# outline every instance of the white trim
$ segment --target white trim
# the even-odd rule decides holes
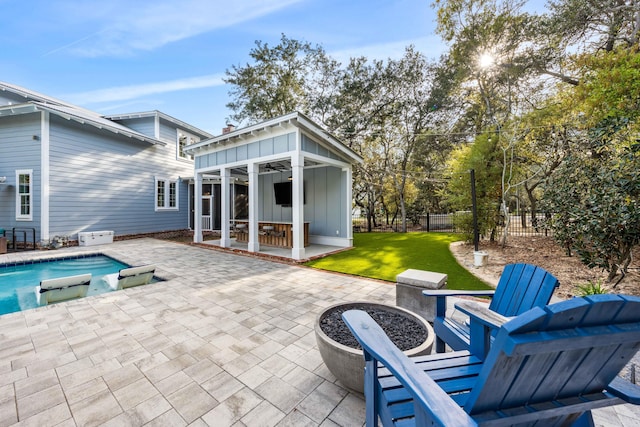
[[[33,221],[33,207],[34,205],[33,200],[34,196],[33,191],[33,169],[17,169],[16,172],[16,195],[15,199],[16,205],[16,221]],[[29,175],[29,214],[25,215],[21,214],[21,205],[20,182],[20,175]]]
[[[166,145],[166,142],[160,141],[126,127],[116,122],[112,122],[94,113],[89,115],[86,110],[74,109],[58,105],[44,104],[35,101],[25,104],[0,106],[0,116],[7,116],[19,114],[23,114],[38,111],[47,111],[62,118],[75,121],[79,123],[93,126],[99,129],[107,130],[111,132],[154,145]]]
[[[48,241],[50,236],[50,169],[50,112],[43,111],[41,115],[41,133],[40,137],[41,151],[41,198],[40,205],[41,211],[40,228],[40,239],[43,241]]]
[[[170,179],[155,177],[154,180],[154,211],[179,211],[179,179]],[[164,185],[164,190],[163,198],[164,206],[158,206],[158,183],[163,181]],[[171,189],[171,184],[175,184],[175,206],[170,206],[171,194],[170,187]]]
[[[353,195],[353,187],[352,189],[353,181],[352,170],[351,165],[343,170],[345,178],[346,190],[345,204],[346,204],[344,213],[346,216],[346,231],[347,239],[352,242],[353,238],[353,217],[352,213]]]
[[[230,171],[228,168],[221,169],[221,230],[220,247],[231,247],[230,236],[230,211],[229,207],[230,199]]]
[[[218,151],[225,148],[226,145],[230,143],[235,146],[245,143],[243,140],[248,140],[247,143],[262,139],[260,134],[264,133],[270,136],[278,135],[282,133],[290,133],[291,126],[295,126],[299,130],[302,128],[312,135],[328,144],[333,149],[330,151],[336,151],[341,153],[349,159],[359,163],[363,162],[363,158],[341,142],[335,137],[307,118],[301,113],[295,112],[283,116],[272,119],[225,134],[204,140],[189,147],[187,151],[189,151],[196,157],[205,153]]]
[[[292,258],[297,260],[304,259],[305,255],[304,238],[304,181],[304,164],[305,158],[303,152],[297,150],[296,154],[292,155],[291,160],[292,194],[292,223],[293,237]],[[299,150],[301,146],[301,133],[299,129],[296,133],[296,146]]]
[[[103,118],[110,120],[120,120],[138,118],[155,117],[159,119],[163,119],[173,124],[177,127],[186,128],[191,132],[205,136],[207,138],[212,138],[213,135],[205,131],[167,114],[157,110],[150,111],[133,113],[112,115],[107,115]]]
[[[160,138],[160,119],[158,115],[155,115],[154,118],[154,135],[155,139],[159,140]]]
[[[249,223],[249,235],[248,250],[251,252],[258,252],[260,248],[258,233],[259,231],[259,205],[259,176],[258,172],[259,166],[256,162],[251,162],[247,165],[248,183]]]
[[[202,188],[202,174],[195,172],[194,195],[194,204],[193,208],[194,212],[194,243],[202,243],[203,239],[202,228],[200,219],[201,217],[201,210]]]
[[[353,247],[353,239],[338,237],[334,237],[318,235],[309,235],[309,243],[312,244],[332,246],[342,247],[344,248]]]

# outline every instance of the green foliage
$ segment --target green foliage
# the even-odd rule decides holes
[[[620,272],[616,284],[623,279],[631,260],[633,248],[640,244],[640,144],[637,138],[640,127],[640,93],[639,74],[640,56],[635,49],[617,50],[578,56],[575,65],[585,71],[579,86],[564,91],[561,96],[567,128],[576,138],[565,147],[566,158],[550,179],[546,187],[544,201],[554,214],[551,222],[555,239],[569,250],[574,250],[585,264],[593,268],[600,268],[608,272],[608,281],[613,281]]]
[[[587,119],[587,125],[602,129],[601,122],[609,118],[624,118],[631,123],[637,122],[640,115],[640,54],[637,47],[632,49],[618,49],[608,52],[599,52],[589,55],[585,54],[577,57],[575,66],[586,70],[585,75],[573,94],[574,100],[579,102],[579,111],[583,113]]]
[[[460,211],[456,212],[452,219],[452,223],[455,229],[462,234],[465,242],[473,242],[474,238],[473,219],[472,212],[464,212]]]
[[[230,92],[232,99],[226,106],[235,112],[229,119],[239,122],[247,121],[253,123],[283,115],[295,111],[308,112],[315,98],[313,93],[322,90],[328,83],[338,64],[327,56],[323,48],[319,46],[313,46],[309,43],[291,39],[282,34],[280,43],[273,47],[256,40],[256,46],[248,53],[255,63],[242,66],[232,66],[231,70],[226,70],[225,83],[232,85]]]
[[[397,275],[408,269],[418,269],[446,273],[448,277],[447,289],[466,289],[471,290],[491,288],[457,263],[449,248],[450,243],[459,240],[459,236],[440,233],[355,233],[354,238],[354,248],[307,263],[311,267],[395,282]]]
[[[609,289],[599,280],[595,282],[590,281],[585,284],[580,285],[576,286],[576,296],[584,297],[585,296],[601,294],[609,294]]]
[[[411,46],[407,47],[402,58],[383,61],[351,58],[345,68],[329,57],[321,47],[282,36],[280,43],[272,47],[258,40],[250,53],[253,63],[234,67],[226,72],[225,82],[231,85],[230,95],[233,99],[227,106],[235,112],[230,119],[252,123],[300,110],[324,125],[364,159],[364,164],[356,166],[354,173],[354,196],[356,205],[369,212],[384,211],[405,225],[407,216],[418,197],[418,181],[423,173],[430,173],[439,166],[433,164],[434,158],[439,161],[448,148],[448,140],[429,137],[432,130],[445,120],[438,106],[447,103],[448,95],[446,73]]]
[[[471,211],[472,207],[470,176],[469,170],[474,169],[476,185],[476,201],[478,217],[478,227],[481,235],[492,233],[500,220],[499,206],[501,195],[501,185],[502,163],[496,148],[498,143],[497,135],[489,132],[478,136],[473,144],[468,144],[460,147],[453,152],[448,163],[448,173],[451,177],[445,191],[445,199],[450,209],[454,211]]]
[[[574,249],[587,266],[601,268],[609,272],[608,280],[612,281],[620,270],[623,276],[631,260],[632,249],[640,243],[640,144],[634,141],[627,144],[614,147],[603,142],[609,134],[610,126],[592,130],[592,143],[587,154],[575,153],[570,156],[553,176],[546,189],[545,200],[551,210],[556,213],[552,221],[554,236],[563,246]]]

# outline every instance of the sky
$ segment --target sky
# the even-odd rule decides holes
[[[257,39],[271,46],[277,45],[282,35],[323,47],[330,56],[344,63],[352,56],[364,56],[370,59],[401,58],[405,47],[412,44],[429,58],[437,59],[447,49],[435,32],[435,11],[428,0],[85,0],[0,0],[0,16],[4,17],[0,36],[0,80],[54,97],[106,115],[159,110],[215,135],[220,134],[231,112],[227,107],[230,87],[222,81],[226,70],[251,62],[249,54]]]

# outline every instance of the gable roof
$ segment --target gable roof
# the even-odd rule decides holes
[[[98,113],[34,91],[12,84],[0,81],[0,91],[7,91],[25,98],[25,103],[0,106],[0,117],[4,116],[29,113],[29,112],[46,111],[66,119],[89,125],[154,145],[167,145],[164,142],[136,131],[115,121],[132,118],[158,116],[184,129],[206,138],[213,137],[209,133],[180,120],[156,110],[148,112],[106,116]]]
[[[106,119],[115,121],[139,118],[154,117],[159,117],[195,134],[197,134],[206,138],[212,138],[213,135],[205,131],[158,110],[153,110],[151,111],[111,115],[102,116]]]
[[[185,151],[195,155],[199,150],[221,146],[243,140],[255,135],[261,131],[285,125],[291,125],[306,131],[322,141],[351,160],[358,163],[363,163],[363,158],[348,147],[337,138],[300,112],[294,112],[229,132],[185,147]]]
[[[49,96],[40,93],[32,90],[28,89],[9,83],[0,81],[0,90],[10,92],[25,98],[25,103],[31,101],[37,101],[46,104],[50,104],[64,106],[78,110],[81,110],[88,114],[99,116],[98,113],[83,108]]]
[[[94,114],[89,114],[82,110],[60,105],[48,104],[36,101],[33,101],[25,103],[0,106],[0,117],[31,113],[42,111],[46,111],[63,118],[67,120],[72,120],[82,124],[90,125],[96,128],[105,130],[154,145],[166,145],[165,142],[152,138],[112,121],[105,119],[98,115]]]

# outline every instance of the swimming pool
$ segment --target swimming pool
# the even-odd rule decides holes
[[[0,265],[0,314],[4,314],[34,308],[39,306],[36,288],[41,280],[58,278],[88,273],[92,274],[91,282],[87,292],[87,296],[100,294],[114,290],[110,285],[110,276],[116,276],[119,270],[130,266],[103,254],[94,254],[83,256],[45,260],[27,261]]]

